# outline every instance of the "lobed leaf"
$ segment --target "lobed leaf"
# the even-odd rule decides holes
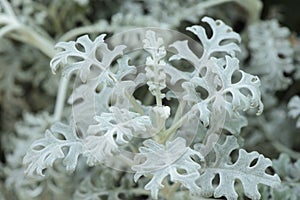
[[[108,45],[104,42],[105,34],[102,34],[93,41],[86,35],[79,37],[76,41],[64,42],[59,42],[56,46],[56,48],[60,48],[63,50],[55,55],[51,61],[50,64],[53,74],[59,68],[60,64],[67,65],[63,71],[64,74],[69,76],[73,71],[79,71],[79,76],[82,81],[86,82],[90,73],[92,67],[98,68],[103,76],[108,73],[108,74],[112,73],[109,68],[113,61],[118,56],[123,54],[123,50],[125,49],[125,45],[120,45],[116,47],[112,50],[109,50]],[[113,78],[108,75],[108,79]]]
[[[225,196],[229,200],[233,200],[238,199],[238,195],[235,188],[235,184],[238,179],[241,183],[246,196],[252,199],[260,199],[261,196],[258,190],[258,185],[261,184],[267,185],[273,187],[277,187],[280,183],[280,179],[277,174],[273,175],[268,174],[265,172],[267,168],[271,166],[272,164],[271,160],[256,152],[247,153],[244,149],[239,149],[239,155],[237,160],[232,164],[230,155],[232,151],[238,148],[238,144],[236,138],[232,136],[228,136],[225,142],[221,145],[217,143],[214,147],[215,157],[215,161],[211,163],[205,168],[197,181],[201,189],[201,193],[205,196],[209,196],[213,195],[216,199]],[[213,185],[213,181],[218,174],[219,176],[219,183],[215,186]],[[258,160],[253,165],[252,164],[254,160]]]
[[[196,26],[189,27],[186,29],[192,32],[198,37],[201,42],[203,46],[203,52],[202,59],[207,58],[205,59],[209,58],[214,55],[212,54],[219,53],[225,53],[231,56],[235,56],[236,52],[240,52],[240,47],[234,42],[240,42],[241,40],[239,34],[233,31],[232,28],[225,24],[223,21],[219,20],[213,20],[212,18],[208,17],[204,17],[203,16],[202,21],[208,23],[210,27],[212,30],[212,35],[209,39],[204,28],[200,26],[194,25]]]
[[[177,41],[173,43],[170,47],[174,47],[178,53],[170,58],[172,60],[184,59],[192,63],[192,64],[195,69],[193,76],[198,76],[203,67],[206,67],[207,63],[212,56],[217,58],[225,56],[223,54],[232,56],[235,56],[236,52],[239,52],[240,50],[239,46],[235,43],[241,41],[239,34],[233,31],[232,28],[223,23],[221,20],[214,20],[208,17],[204,17],[201,21],[208,23],[212,30],[212,36],[209,38],[204,28],[196,25],[194,26],[186,28],[193,33],[198,37],[202,44],[203,48],[203,52],[200,57],[194,54],[194,53],[190,48],[187,41]],[[222,54],[216,54],[220,52]]]
[[[133,137],[133,133],[136,134],[143,132],[146,132],[147,128],[151,126],[151,119],[147,116],[143,116],[137,113],[129,111],[126,109],[122,109],[113,106],[109,108],[110,113],[103,113],[99,116],[96,116],[95,119],[98,123],[97,125],[90,125],[88,131],[90,134],[94,135],[98,133],[103,133],[105,134],[109,132],[113,135],[116,135],[116,142],[119,144],[125,144]]]
[[[211,119],[219,112],[226,111],[232,121],[227,118],[223,128],[236,133],[236,130],[246,125],[245,119],[237,123],[241,111],[245,111],[251,108],[258,108],[257,114],[261,114],[263,107],[261,100],[260,85],[260,80],[256,77],[239,70],[239,63],[236,57],[236,53],[240,51],[238,44],[241,40],[240,36],[236,33],[228,26],[220,20],[214,20],[208,17],[205,17],[201,20],[209,24],[213,35],[209,37],[204,27],[196,26],[186,28],[196,35],[202,44],[203,50],[202,55],[196,55],[189,45],[187,41],[177,41],[170,46],[176,49],[177,53],[170,58],[169,61],[183,59],[188,61],[193,65],[194,69],[187,77],[178,79],[171,78],[171,82],[176,82],[181,79],[185,80],[181,85],[184,91],[182,97],[183,100],[199,113],[199,117],[205,127],[209,127]],[[241,76],[241,78],[236,77],[238,72]],[[171,71],[167,69],[167,74]]]
[[[200,112],[199,116],[204,125],[207,126],[210,122],[211,113],[225,109],[230,117],[234,117],[239,116],[239,111],[244,111],[253,108],[258,107],[257,114],[261,114],[263,109],[263,105],[260,98],[261,94],[259,89],[260,83],[258,77],[251,75],[239,70],[238,61],[237,59],[226,56],[226,60],[211,58],[210,68],[202,77],[194,77],[188,82],[184,82],[182,85],[185,91],[184,100],[193,105]],[[236,82],[232,82],[235,72],[239,72],[241,74],[241,78]],[[197,91],[198,87],[202,90]],[[203,95],[207,92],[207,96]],[[227,123],[231,123],[228,120]],[[245,125],[245,122],[241,123]]]
[[[109,108],[110,113],[103,112],[100,116],[96,116],[95,119],[98,124],[94,125],[90,125],[87,131],[89,135],[85,138],[84,143],[83,154],[87,159],[87,163],[91,166],[104,162],[113,157],[113,155],[119,151],[119,145],[126,144],[133,136],[138,134],[142,132],[146,132],[147,128],[151,126],[151,122],[149,116],[141,116],[140,114],[128,111],[127,109],[122,109],[113,106]]]
[[[25,173],[31,176],[36,172],[39,175],[43,176],[43,171],[48,167],[53,166],[54,162],[59,159],[63,159],[63,163],[68,171],[74,171],[76,167],[78,158],[82,151],[82,144],[81,140],[77,137],[76,132],[73,128],[67,125],[60,123],[55,123],[50,130],[46,130],[45,137],[35,141],[31,146],[24,158],[23,162],[27,167]],[[67,151],[63,150],[67,149]]]
[[[168,141],[165,145],[159,144],[152,140],[146,140],[144,143],[144,147],[140,147],[140,153],[135,156],[135,165],[131,168],[135,171],[134,180],[137,181],[141,176],[152,175],[151,181],[146,184],[145,189],[147,190],[151,190],[151,194],[153,198],[158,199],[158,190],[164,187],[162,182],[169,174],[171,181],[180,183],[184,186],[189,189],[191,193],[197,193],[198,187],[195,182],[199,175],[200,165],[193,160],[192,156],[196,155],[201,159],[203,158],[201,154],[186,146],[184,138],[178,137],[172,142]],[[185,170],[184,174],[180,173],[180,170]]]
[[[118,146],[115,141],[112,132],[110,132],[102,136],[89,136],[85,139],[83,149],[83,156],[87,157],[87,164],[90,166],[95,166],[95,165],[104,163],[107,159],[109,159],[113,157],[114,153],[118,152]]]

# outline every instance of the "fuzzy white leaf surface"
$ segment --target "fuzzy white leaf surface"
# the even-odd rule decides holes
[[[68,171],[74,171],[77,164],[78,158],[82,151],[82,144],[76,133],[75,129],[67,125],[61,123],[57,123],[52,126],[50,130],[46,130],[45,137],[35,141],[31,146],[29,151],[25,155],[23,162],[26,165],[28,165],[25,173],[31,176],[36,172],[39,175],[43,175],[43,170],[49,167],[53,166],[54,162],[59,159],[63,159],[63,163]],[[67,151],[63,150],[67,147]]]
[[[147,176],[151,174],[153,176],[150,180],[145,187],[146,190],[151,190],[151,194],[153,198],[157,199],[159,190],[164,187],[162,182],[169,174],[171,181],[180,183],[184,186],[189,189],[191,193],[197,193],[198,187],[195,181],[200,175],[198,170],[202,167],[192,159],[193,156],[197,156],[201,159],[203,158],[200,153],[186,146],[186,142],[182,137],[177,137],[173,142],[167,141],[166,145],[159,144],[153,140],[146,140],[143,147],[140,147],[140,153],[135,156],[135,161],[136,165],[131,168],[136,172],[134,176],[135,182],[142,176]],[[182,169],[186,172],[182,174],[178,172]]]
[[[201,188],[201,193],[205,196],[209,196],[213,195],[216,199],[225,196],[229,200],[234,200],[238,199],[238,195],[235,188],[235,184],[238,179],[241,182],[245,195],[251,199],[256,200],[260,199],[261,196],[258,190],[258,185],[261,184],[267,185],[273,187],[279,186],[280,182],[280,178],[277,174],[273,175],[266,173],[266,169],[272,165],[272,161],[257,152],[253,152],[249,153],[242,149],[239,149],[239,155],[236,161],[233,164],[231,161],[230,153],[234,150],[238,148],[238,144],[236,138],[232,136],[228,136],[223,144],[217,144],[213,147],[215,154],[215,161],[211,163],[205,168],[203,168],[203,172],[197,182]],[[219,182],[216,187],[213,184],[213,179],[218,175],[219,177]],[[251,163],[256,160],[254,164]]]
[[[198,76],[204,66],[205,68],[208,61],[211,57],[219,57],[223,54],[222,58],[225,55],[235,56],[236,52],[240,52],[240,48],[237,44],[241,39],[238,33],[234,32],[231,27],[230,27],[220,20],[215,20],[209,17],[204,17],[201,21],[208,23],[212,30],[212,36],[209,38],[206,33],[205,29],[203,27],[196,25],[186,29],[190,31],[196,35],[200,41],[203,47],[203,52],[201,56],[195,55],[188,45],[188,41],[177,41],[170,46],[175,48],[178,53],[171,57],[170,60],[184,59],[188,61],[192,64],[195,69],[192,76]]]
[[[202,44],[203,50],[202,55],[197,55],[190,47],[187,41],[177,41],[169,46],[176,49],[177,53],[170,58],[170,61],[175,60],[186,60],[191,63],[194,69],[189,75],[190,78],[185,79],[181,86],[185,90],[182,99],[199,112],[199,117],[205,127],[209,126],[212,116],[224,109],[230,117],[236,118],[240,116],[240,111],[245,111],[254,108],[258,109],[257,114],[261,114],[263,109],[263,105],[261,101],[260,84],[260,79],[239,69],[239,62],[235,54],[241,50],[238,44],[241,40],[239,34],[233,31],[230,27],[220,20],[214,20],[208,17],[204,17],[201,21],[208,23],[212,31],[212,37],[208,36],[204,27],[198,26],[187,27],[187,29],[196,35]],[[233,130],[240,127],[228,127],[234,124],[227,119],[227,130]],[[244,126],[247,122],[241,122],[238,126]]]
[[[158,96],[156,95],[161,95],[161,99],[165,97],[165,95],[161,94],[160,91],[166,87],[166,75],[164,69],[166,62],[163,60],[166,55],[166,52],[162,38],[156,36],[155,32],[151,31],[147,31],[145,37],[144,41],[143,39],[144,44],[144,48],[151,56],[146,57],[146,75],[148,79],[147,84],[149,85],[149,89],[153,95]]]
[[[121,109],[117,107],[110,107],[110,113],[102,113],[100,116],[96,116],[95,119],[97,123],[96,125],[90,125],[88,131],[88,135],[85,139],[84,146],[83,155],[87,157],[87,163],[91,166],[104,162],[108,159],[112,157],[119,149],[118,148],[119,145],[127,144],[132,138],[137,135],[147,131],[147,128],[151,126],[151,122],[149,116],[141,116],[140,114],[128,111],[127,109]]]
[[[109,68],[112,62],[119,56],[123,54],[123,50],[126,49],[124,45],[117,46],[112,50],[110,50],[104,40],[106,35],[102,34],[93,41],[86,35],[79,37],[76,41],[64,42],[59,42],[55,47],[63,50],[56,54],[50,63],[51,68],[54,74],[61,64],[67,65],[63,70],[64,74],[69,76],[73,71],[79,71],[79,76],[82,81],[86,82],[90,74],[92,66],[96,67],[100,71],[102,76],[106,76],[107,79],[112,79],[111,72]]]

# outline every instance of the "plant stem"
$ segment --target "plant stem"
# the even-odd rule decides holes
[[[56,121],[60,121],[62,116],[64,106],[65,102],[67,87],[69,82],[69,78],[64,76],[61,76],[61,79],[59,84],[58,93],[57,95],[55,107],[53,116],[53,120]]]
[[[249,14],[249,23],[253,23],[259,20],[260,18],[261,13],[263,5],[261,1],[259,0],[233,0],[233,2],[235,2],[245,9]]]
[[[277,149],[280,152],[282,152],[287,154],[292,158],[297,160],[300,159],[300,153],[293,150],[289,148],[281,143],[277,141],[274,141],[273,139],[272,144],[276,150]]]
[[[248,12],[249,16],[249,22],[252,23],[258,20],[259,20],[262,9],[262,4],[260,0],[210,0],[212,1],[208,1],[202,2],[190,9],[191,11],[196,10],[194,11],[202,10],[225,3],[231,2],[235,2],[236,3],[242,7]],[[185,13],[187,12],[184,13],[179,17],[183,19],[187,17],[186,15],[187,15],[191,12]]]
[[[178,128],[180,128],[184,122],[188,119],[188,116],[189,112],[187,113],[177,121],[176,122],[176,123],[172,125],[169,129],[165,130],[162,134],[163,135],[162,139],[164,143],[165,142],[170,138],[172,138]]]
[[[14,39],[33,46],[37,48],[50,58],[53,58],[55,54],[54,47],[54,42],[45,38],[37,33],[32,29],[29,28],[22,25],[20,29],[18,31],[22,34],[11,34],[11,37],[14,38]],[[59,84],[55,107],[54,109],[53,120],[56,121],[60,121],[62,114],[65,102],[67,88],[69,81],[69,77],[61,76],[61,79]]]
[[[80,35],[91,33],[103,32],[104,31],[109,32],[107,31],[112,31],[112,28],[108,25],[106,21],[104,21],[104,20],[92,25],[84,26],[76,28],[73,29],[69,31],[62,36],[60,37],[58,41],[67,41],[71,39],[75,38]]]
[[[136,111],[137,112],[142,115],[144,115],[144,112],[140,105],[138,104],[135,98],[131,95],[129,95],[126,91],[126,96],[129,100],[130,102],[133,106]]]
[[[179,102],[179,104],[176,111],[173,122],[173,124],[178,121],[179,117],[181,117],[183,111],[183,107],[184,108],[186,103],[184,102]]]
[[[47,39],[37,33],[31,29],[23,26],[21,29],[22,33],[22,37],[19,37],[15,36],[15,39],[31,45],[37,48],[50,58],[53,58],[55,54],[54,46],[54,42]],[[61,76],[61,77],[58,89],[54,111],[53,118],[54,121],[60,121],[62,116],[66,96],[67,88],[69,81],[69,77]]]
[[[46,55],[50,58],[53,58],[55,54],[54,45],[55,42],[49,39],[47,39],[36,32],[31,28],[26,27],[23,25],[22,24],[19,30],[20,34],[13,34],[11,35],[14,39],[28,44],[37,48]]]
[[[7,0],[0,0],[0,2],[2,5],[4,9],[4,10],[9,16],[13,18],[13,20],[17,21],[17,18],[12,8],[8,2]]]

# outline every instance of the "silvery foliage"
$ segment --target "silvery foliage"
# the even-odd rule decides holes
[[[263,196],[264,194],[266,199],[268,193],[268,198],[272,200],[287,199],[295,200],[300,198],[299,192],[300,190],[300,178],[299,174],[300,170],[300,161],[299,159],[294,162],[290,160],[292,159],[286,154],[282,153],[277,160],[273,160],[273,168],[283,181],[281,187],[275,188],[264,188],[263,192]]]
[[[163,39],[159,37],[152,31],[147,31],[144,40],[144,48],[149,54],[145,61],[145,72],[141,71],[133,65],[129,64],[130,56],[122,56],[126,45],[120,45],[110,48],[104,39],[105,35],[100,35],[93,42],[87,35],[79,37],[76,41],[60,42],[56,46],[60,51],[54,56],[50,63],[53,73],[62,67],[63,75],[70,76],[74,73],[78,73],[78,80],[69,101],[73,106],[73,112],[69,123],[55,122],[45,133],[44,137],[33,142],[24,159],[24,163],[27,167],[26,174],[33,177],[37,174],[42,176],[56,163],[62,161],[67,171],[74,172],[81,162],[80,156],[85,157],[87,165],[98,167],[115,159],[124,159],[122,152],[135,146],[139,146],[138,151],[129,165],[128,170],[132,169],[135,173],[134,180],[138,181],[143,176],[151,176],[150,180],[146,181],[144,188],[150,191],[153,198],[164,197],[163,193],[158,192],[163,188],[170,189],[169,176],[171,182],[177,182],[191,194],[218,198],[224,196],[228,199],[238,199],[234,186],[237,180],[241,181],[246,196],[253,199],[260,199],[260,194],[257,189],[257,184],[264,184],[275,188],[280,182],[279,176],[264,172],[271,165],[271,161],[256,152],[248,153],[244,149],[239,149],[239,156],[236,162],[231,162],[230,153],[239,147],[234,136],[224,136],[227,140],[222,144],[218,144],[216,140],[210,140],[222,129],[238,131],[246,123],[240,112],[254,108],[258,109],[257,114],[261,114],[263,107],[260,97],[260,79],[239,69],[239,62],[235,55],[240,49],[237,43],[240,42],[240,36],[220,20],[205,17],[201,20],[206,23],[212,28],[212,36],[208,37],[203,27],[197,25],[186,28],[198,37],[203,47],[202,54],[194,53],[187,41],[176,41],[170,45],[177,52],[168,59]],[[187,144],[187,138],[176,136],[176,133],[188,119],[199,117],[201,130],[205,130],[207,137],[211,144],[204,139],[197,144],[200,148],[194,149]],[[167,93],[173,92],[168,88],[174,88],[179,100],[187,106],[188,111],[178,118],[170,115],[170,106],[162,105]],[[134,97],[133,92],[141,85],[148,85],[149,91],[155,99],[157,105],[151,106],[145,105]],[[183,72],[172,65],[174,60],[188,60],[193,67],[192,72]],[[212,181],[218,173],[220,179],[219,184],[215,188]],[[222,121],[219,116],[221,112],[228,115],[229,119]],[[134,140],[135,137],[143,138],[153,136],[143,142]],[[215,159],[211,161],[211,156],[205,157],[208,153],[215,155]],[[109,194],[100,192],[96,197]],[[166,120],[172,120],[171,125],[167,125]],[[252,165],[254,159],[258,159],[256,164]],[[210,145],[214,145],[212,151],[209,150]],[[197,87],[201,87],[202,91],[198,92]],[[199,127],[193,126],[194,132]],[[203,91],[209,95],[204,96]],[[94,198],[90,196],[84,198]]]
[[[246,153],[240,149],[239,159],[245,157],[249,158],[242,169],[229,158],[235,157],[230,152],[220,155],[227,165],[214,159],[218,154],[218,145],[225,149],[233,149],[237,145],[233,137],[227,137],[226,142],[218,142],[215,148],[208,148],[209,144],[216,144],[214,131],[225,130],[239,139],[239,145],[243,136],[245,149],[257,149],[265,155],[275,156],[281,152],[288,153],[273,161],[273,168],[283,181],[279,188],[259,185],[262,199],[299,199],[299,155],[296,151],[299,145],[299,130],[291,118],[298,119],[298,110],[297,95],[297,82],[291,82],[290,76],[296,81],[300,78],[299,40],[274,20],[264,22],[256,19],[255,30],[243,33],[251,39],[248,41],[250,66],[246,61],[244,70],[259,77],[265,109],[261,116],[245,115],[242,111],[246,101],[236,104],[230,117],[222,118],[218,117],[219,110],[229,116],[233,97],[231,93],[224,94],[224,87],[220,93],[229,104],[225,102],[224,107],[214,108],[214,94],[204,90],[213,89],[221,90],[220,77],[211,85],[210,79],[215,73],[203,68],[198,76],[208,82],[210,87],[203,87],[203,82],[197,80],[195,67],[191,66],[192,73],[177,65],[176,56],[169,60],[168,38],[159,39],[153,32],[149,32],[144,44],[145,52],[150,53],[141,58],[118,54],[107,71],[87,66],[84,70],[91,70],[84,84],[79,77],[75,82],[72,93],[68,99],[73,111],[70,118],[70,108],[65,105],[61,122],[54,123],[51,113],[59,86],[60,69],[54,77],[48,68],[49,62],[56,54],[53,47],[57,41],[69,41],[73,38],[80,56],[75,57],[75,61],[82,61],[87,58],[79,41],[87,39],[87,46],[95,41],[86,36],[79,40],[79,36],[89,33],[95,34],[105,32],[114,33],[136,27],[154,26],[180,30],[185,22],[197,23],[202,15],[211,15],[230,23],[241,16],[238,4],[247,10],[247,25],[252,26],[253,13],[259,14],[261,4],[260,0],[234,0],[232,4],[226,0],[194,1],[139,1],[123,0],[113,5],[111,1],[67,0],[0,0],[0,108],[1,112],[0,179],[0,199],[144,199],[157,193],[159,199],[210,199],[224,194],[221,198],[234,198],[238,193],[240,199],[245,199],[243,192],[256,199],[258,195],[252,186],[253,196],[244,190],[242,181],[238,181],[241,173],[248,173],[252,179],[254,174],[247,165],[253,157],[258,158],[256,153]],[[136,184],[132,174],[119,172],[101,164],[111,160],[111,156],[122,159],[122,153],[124,149],[136,152],[136,158],[131,157],[128,161],[135,170]],[[163,97],[161,106],[145,104],[140,100],[132,101],[132,96],[140,85],[153,88],[148,94]],[[246,50],[242,48],[242,56],[236,55],[238,47],[232,53],[216,52],[207,59],[220,59],[224,68],[230,69],[223,63],[234,60],[235,68],[239,67],[233,58],[247,58]],[[165,166],[151,155],[165,155],[171,160],[185,154],[180,161],[184,161],[193,167],[186,173],[184,162],[175,162]],[[182,120],[180,115],[174,116],[177,104],[165,104],[170,98],[181,101],[186,114]],[[27,148],[33,157],[27,156],[28,160],[32,161],[37,157],[44,162],[41,166],[21,164]],[[232,169],[229,181],[235,179],[234,188],[224,186],[224,179],[220,182],[224,169]],[[188,43],[186,51],[192,50],[198,59],[203,57],[203,50],[195,51],[192,44]],[[239,83],[243,73],[235,71],[232,77],[232,83]],[[35,174],[39,170],[44,176],[29,177],[23,173],[26,168]],[[220,41],[221,45],[238,42],[239,38],[231,34],[231,40]],[[105,43],[93,44],[97,46],[99,59],[102,63],[100,52],[105,50]],[[203,186],[202,176],[205,172],[211,183]],[[256,166],[262,170],[264,169],[254,158],[248,166]],[[147,161],[153,161],[154,171],[149,171],[146,165]],[[251,91],[240,89],[241,93],[250,99]],[[48,144],[45,137],[40,139],[45,131],[53,143]],[[183,148],[172,151],[172,144],[179,144]],[[186,60],[190,62],[196,57],[189,53]],[[65,75],[74,73],[72,68],[67,71],[61,70]],[[102,70],[105,82],[97,78]],[[223,2],[232,7],[214,6]],[[115,116],[120,114],[125,117],[117,121]],[[158,146],[159,151],[145,152]],[[77,161],[76,156],[80,147],[82,150]],[[139,64],[146,65],[145,71],[141,70]],[[187,87],[192,78],[194,87]],[[163,132],[170,136],[156,137]],[[236,87],[234,91],[236,97],[240,87]],[[66,61],[75,63],[72,56]],[[130,122],[139,123],[139,126],[132,126]],[[291,68],[293,56],[296,64]],[[255,87],[259,83],[255,81],[251,84]],[[255,106],[255,100],[247,102]],[[274,182],[278,182],[277,176],[273,176]],[[201,36],[200,40],[205,43],[205,37]],[[213,169],[218,166],[219,173]],[[217,72],[217,67],[210,65]],[[232,11],[228,16],[226,10]],[[75,160],[68,159],[74,155]],[[267,158],[265,164],[270,164]],[[190,185],[186,180],[192,180]],[[152,184],[161,180],[157,185]],[[128,42],[132,38],[125,38]],[[209,101],[209,94],[213,101]],[[287,107],[287,100],[291,100]],[[100,143],[109,146],[103,147]],[[188,174],[198,175],[193,177]],[[279,89],[282,93],[276,93]]]
[[[74,194],[73,199],[77,200],[100,199],[112,199],[116,200],[127,199],[134,199],[136,191],[139,190],[138,186],[133,180],[132,174],[129,173],[124,175],[120,172],[116,172],[112,174],[109,168],[104,169],[100,168],[93,168],[89,174],[89,175],[85,177],[79,185]]]
[[[206,196],[211,196],[212,194],[217,198],[224,196],[228,199],[237,199],[238,195],[234,186],[236,180],[242,181],[241,182],[245,195],[251,199],[260,199],[261,196],[258,190],[258,184],[262,184],[267,185],[274,187],[279,185],[280,180],[278,175],[270,175],[265,172],[268,167],[272,165],[272,161],[257,152],[253,152],[249,153],[242,149],[239,149],[239,155],[236,161],[234,162],[231,161],[230,154],[233,150],[237,149],[239,145],[236,138],[232,136],[228,136],[223,144],[216,144],[214,147],[215,159],[207,162],[208,163],[203,170],[203,173],[198,180],[201,189],[201,193]],[[213,184],[213,179],[219,174],[219,182],[216,188]],[[256,159],[257,159],[255,163],[251,163]]]
[[[292,83],[292,79],[284,74],[287,73],[291,73],[295,69],[293,61],[294,50],[290,41],[289,38],[291,34],[289,29],[285,27],[280,27],[278,21],[274,19],[274,20],[265,21],[254,24],[249,27],[249,45],[251,53],[251,66],[249,69],[250,72],[260,76],[261,81],[265,84],[263,84],[264,91],[274,91],[286,89]]]
[[[159,144],[152,140],[146,140],[143,144],[144,146],[140,147],[140,153],[135,156],[135,162],[142,164],[135,165],[131,168],[136,172],[134,178],[136,182],[142,175],[152,174],[153,176],[150,182],[145,185],[145,190],[151,190],[151,194],[154,198],[158,199],[158,190],[164,187],[162,183],[166,176],[170,175],[170,180],[174,182],[180,182],[184,186],[189,189],[190,193],[198,193],[199,188],[196,183],[196,181],[199,177],[200,174],[199,169],[202,167],[192,159],[193,155],[197,156],[203,160],[202,155],[198,152],[186,146],[184,138],[179,137],[171,142],[167,141],[166,145]],[[185,174],[181,174],[178,170],[185,170]]]
[[[186,41],[177,41],[172,45],[179,53],[171,57],[171,60],[184,59],[192,63],[194,71],[182,78],[187,81],[182,84],[185,92],[182,98],[194,107],[200,112],[199,116],[205,127],[208,126],[211,115],[216,114],[217,111],[225,110],[225,113],[229,115],[229,122],[227,119],[223,128],[232,131],[237,132],[242,126],[246,125],[245,119],[240,115],[240,111],[245,111],[251,108],[258,108],[257,114],[259,115],[263,109],[263,105],[260,99],[260,81],[257,77],[239,70],[239,61],[235,56],[240,50],[239,46],[234,42],[240,42],[240,36],[229,27],[219,20],[215,21],[206,17],[201,21],[208,23],[213,31],[212,37],[208,38],[203,27],[197,26],[186,28],[199,38],[203,46],[203,52],[200,57],[196,55],[190,50]],[[209,95],[205,98],[197,94],[197,86],[203,88]],[[234,73],[239,73],[241,77],[237,79]],[[173,82],[178,80],[174,78]]]
[[[70,195],[70,191],[72,191],[72,185],[67,185],[67,182],[73,181],[71,176],[67,174],[63,166],[59,164],[55,164],[55,167],[51,168],[44,177],[29,178],[25,176],[24,171],[26,169],[22,164],[22,160],[27,150],[32,142],[40,138],[39,132],[44,132],[50,126],[51,122],[51,118],[48,113],[45,112],[34,115],[30,113],[25,113],[23,117],[24,120],[17,122],[15,127],[16,131],[16,136],[13,138],[8,138],[12,141],[7,149],[10,148],[12,153],[8,153],[6,158],[7,160],[7,166],[3,167],[3,172],[6,176],[5,187],[14,193],[9,195],[11,198],[22,199],[26,200],[27,199],[37,198],[51,194],[55,194],[55,198],[60,198],[65,197]]]

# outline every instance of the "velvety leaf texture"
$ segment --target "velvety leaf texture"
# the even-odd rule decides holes
[[[106,162],[104,161],[113,157],[114,153],[118,152],[118,145],[126,144],[131,140],[133,136],[138,134],[142,132],[146,132],[147,128],[151,126],[151,122],[149,116],[141,116],[140,114],[128,111],[128,110],[115,107],[110,107],[110,113],[103,113],[99,116],[96,116],[95,119],[98,124],[94,125],[90,125],[88,131],[89,135],[85,138],[84,146],[83,155],[87,157],[87,163],[91,166],[101,163]]]
[[[131,168],[136,172],[134,176],[135,182],[142,176],[153,175],[150,182],[149,181],[145,187],[146,190],[151,190],[151,194],[153,198],[158,199],[158,190],[164,187],[162,182],[169,174],[171,181],[180,183],[184,186],[189,189],[191,193],[198,193],[198,187],[195,181],[199,177],[199,173],[200,165],[191,158],[195,155],[202,159],[203,158],[201,154],[186,146],[184,138],[177,137],[174,141],[170,142],[168,141],[165,146],[161,144],[159,144],[152,140],[146,140],[144,143],[145,147],[140,147],[140,153],[135,156],[135,161],[136,165]],[[178,170],[183,170],[181,169],[185,170],[185,173],[181,174]]]
[[[116,135],[116,141],[118,144],[122,144],[126,143],[133,137],[133,133],[137,134],[141,132],[146,132],[147,128],[151,126],[151,122],[149,116],[141,116],[140,114],[128,111],[127,109],[122,109],[115,107],[110,107],[110,113],[103,113],[99,116],[96,116],[95,119],[98,123],[97,125],[91,125],[88,130],[89,133],[94,135],[100,133]]]
[[[95,124],[94,116],[100,114],[109,110],[109,103],[110,97],[112,93],[112,89],[104,85],[99,92],[97,89],[101,85],[101,81],[97,76],[96,78],[90,79],[84,84],[82,84],[75,88],[72,93],[67,102],[72,105],[73,119],[76,123],[77,128],[81,129],[82,133],[86,135],[86,131],[90,124]]]
[[[230,153],[234,150],[238,148],[238,144],[236,138],[232,136],[228,136],[223,144],[216,144],[213,148],[216,156],[215,161],[208,166],[201,175],[197,182],[201,188],[201,193],[206,196],[213,195],[216,199],[225,196],[229,200],[234,200],[238,198],[238,194],[235,190],[235,184],[238,179],[241,182],[246,196],[252,199],[260,199],[261,196],[258,190],[258,184],[264,184],[273,187],[280,185],[280,178],[276,175],[272,175],[265,173],[266,169],[272,165],[271,160],[256,152],[249,153],[242,149],[239,150],[239,155],[237,160],[233,163],[231,162]],[[215,187],[211,181],[218,175],[219,177],[219,182]],[[252,165],[252,162],[256,160],[256,163]]]
[[[107,159],[111,159],[113,157],[114,153],[118,152],[118,146],[116,143],[112,134],[104,134],[106,135],[98,136],[89,136],[85,139],[83,151],[83,155],[88,158],[87,159],[87,163],[90,167],[95,165],[104,163]]]
[[[241,40],[239,34],[233,31],[232,28],[225,24],[223,21],[219,20],[212,20],[214,19],[208,17],[204,17],[201,21],[208,23],[212,30],[212,35],[209,39],[204,28],[200,26],[195,26],[189,27],[186,29],[192,32],[198,37],[201,42],[203,46],[203,51],[202,59],[211,57],[215,53],[219,52],[223,52],[228,54],[232,56],[235,56],[236,52],[240,52],[240,47],[234,42],[240,42]],[[221,44],[224,43],[226,44]]]
[[[92,0],[0,0],[0,200],[146,200],[300,200],[300,38],[295,25],[298,19],[293,19],[285,13],[292,13],[296,16],[297,3],[288,2],[275,6],[280,0],[265,4],[267,0]]]
[[[190,82],[183,83],[183,87],[186,92],[184,98],[187,102],[194,104],[200,112],[200,119],[203,121],[204,125],[208,125],[210,116],[213,108],[217,110],[225,109],[231,117],[235,115],[239,115],[240,110],[244,111],[253,108],[258,108],[257,114],[261,114],[263,109],[263,105],[260,98],[261,94],[259,89],[260,83],[258,77],[251,75],[239,70],[238,61],[237,59],[226,56],[226,60],[212,58],[213,64],[210,66],[212,71],[207,71],[203,77],[193,77]],[[238,72],[242,75],[239,81],[232,83],[233,72]],[[199,95],[197,88],[203,88]],[[206,91],[209,96],[202,96]]]
[[[118,56],[123,54],[124,45],[117,46],[113,50],[109,50],[107,44],[104,42],[105,34],[102,34],[93,41],[86,35],[79,37],[76,41],[65,42],[61,42],[56,45],[56,47],[64,50],[56,54],[50,63],[52,71],[55,72],[59,68],[60,64],[67,65],[63,70],[64,74],[69,75],[75,71],[79,71],[79,76],[82,81],[86,82],[90,73],[92,65],[101,71],[102,75],[108,74],[110,73],[109,68],[113,60]],[[110,76],[106,78],[111,78]]]
[[[178,53],[171,57],[170,60],[185,59],[192,63],[195,70],[193,74],[194,76],[198,76],[198,75],[204,66],[205,68],[208,61],[210,57],[219,57],[219,55],[214,53],[222,53],[226,55],[234,56],[238,52],[240,51],[240,47],[235,43],[241,41],[240,36],[229,27],[220,20],[214,20],[208,17],[204,17],[201,21],[208,23],[212,30],[212,35],[209,39],[204,28],[200,26],[196,26],[188,27],[187,29],[196,35],[201,42],[203,46],[203,52],[200,57],[194,54],[192,50],[189,47],[187,41],[177,41],[170,46],[175,48]],[[224,42],[226,44],[220,44]]]
[[[43,175],[43,170],[47,168],[52,166],[57,159],[62,159],[65,166],[68,171],[74,171],[77,164],[78,158],[82,150],[82,145],[79,139],[76,134],[76,131],[71,127],[67,125],[60,123],[55,123],[51,128],[51,129],[46,131],[44,138],[37,140],[32,144],[30,149],[27,153],[24,158],[23,163],[28,166],[25,173],[32,176],[35,172],[40,175]],[[66,153],[63,149],[67,148]]]
[[[146,65],[147,65],[145,69],[148,80],[147,84],[149,85],[149,89],[153,95],[162,95],[161,98],[165,96],[157,92],[160,91],[166,87],[166,75],[164,71],[164,68],[166,64],[164,60],[163,60],[166,55],[166,51],[163,42],[162,38],[156,38],[156,34],[152,31],[148,31],[147,33],[146,31],[145,39],[143,40],[144,44],[144,48],[151,56],[147,57],[146,61]]]
[[[240,51],[240,47],[236,44],[241,40],[239,35],[228,26],[219,20],[214,20],[205,16],[202,21],[208,23],[212,30],[212,36],[208,37],[204,28],[200,26],[194,26],[186,28],[196,35],[200,41],[203,47],[203,51],[201,56],[196,55],[188,45],[188,41],[177,41],[170,46],[176,49],[177,53],[170,58],[170,60],[178,60],[183,59],[189,61],[195,69],[190,75],[190,79],[181,84],[185,92],[182,99],[192,106],[199,112],[199,116],[204,126],[208,126],[210,122],[212,115],[224,109],[230,117],[238,117],[241,111],[245,111],[251,108],[258,108],[257,114],[261,114],[263,109],[263,105],[261,101],[260,84],[260,79],[239,69],[239,60],[235,58],[235,54]],[[227,130],[234,130],[236,127],[229,127],[231,123],[227,120]],[[237,74],[241,74],[241,78],[237,78]]]

